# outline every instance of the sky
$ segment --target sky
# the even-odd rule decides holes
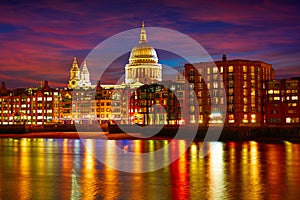
[[[116,1],[112,0],[90,1],[60,1],[56,0],[50,1],[15,1],[0,1],[0,81],[6,83],[7,88],[30,87],[38,86],[41,81],[48,80],[50,87],[66,87],[69,77],[69,71],[72,65],[73,57],[76,56],[80,64],[94,47],[111,36],[130,29],[139,28],[144,20],[146,27],[159,27],[171,29],[187,35],[202,45],[214,60],[220,60],[224,52],[228,59],[236,59],[259,60],[272,64],[275,71],[275,78],[288,78],[294,76],[300,76],[300,2],[287,0],[283,1],[270,0],[262,1],[258,0],[246,1],[217,0],[211,1],[174,1],[170,0],[152,1]],[[161,63],[168,63],[173,66],[183,65],[182,61],[177,63],[177,59],[167,54],[158,55]],[[109,83],[114,77],[107,76],[100,81]],[[129,54],[120,57],[127,60]],[[121,64],[120,72],[125,69]],[[163,33],[161,37],[169,37]],[[137,34],[137,44],[139,38]]]

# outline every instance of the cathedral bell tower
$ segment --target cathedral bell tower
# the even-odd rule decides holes
[[[80,83],[80,70],[78,66],[76,57],[74,57],[74,58],[71,70],[70,71],[70,77],[68,85],[68,88],[71,89],[78,88]]]
[[[80,86],[82,87],[86,87],[91,86],[90,75],[90,74],[87,67],[87,62],[85,59],[80,75],[81,79],[80,80]]]

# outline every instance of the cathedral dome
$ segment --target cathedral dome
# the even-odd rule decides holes
[[[129,62],[131,65],[146,64],[156,64],[158,63],[158,59],[157,54],[154,48],[147,43],[147,41],[146,32],[144,27],[144,23],[143,22],[140,36],[140,40],[138,45],[133,48],[130,55]]]
[[[157,54],[154,48],[147,44],[148,43],[143,43],[138,45],[133,48],[130,55],[129,62],[131,64],[153,63],[155,64],[158,63],[158,59]]]
[[[139,85],[147,83],[153,83],[158,81],[162,81],[162,66],[158,62],[158,57],[156,52],[154,48],[147,43],[147,37],[143,21],[140,36],[139,44],[134,47],[131,52],[129,59],[129,64],[126,64],[125,69],[125,83],[133,85]]]

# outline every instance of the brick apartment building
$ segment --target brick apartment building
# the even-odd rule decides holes
[[[211,62],[213,63],[207,62],[193,64],[187,64],[184,66],[185,70],[185,77],[188,81],[190,85],[194,90],[199,104],[199,116],[193,116],[193,112],[187,117],[187,121],[193,123],[197,122],[204,125],[211,123],[223,123],[222,118],[225,119],[225,125],[238,126],[258,126],[262,125],[264,121],[263,104],[263,97],[264,91],[263,86],[265,81],[274,80],[274,71],[271,64],[260,61],[240,60],[242,59],[228,60],[224,54],[221,61]],[[226,114],[211,110],[212,104],[226,104]],[[188,107],[194,107],[190,104],[187,104]]]
[[[300,77],[296,78],[278,80],[274,80],[266,82],[265,86],[264,95],[265,102],[264,109],[265,114],[264,121],[267,125],[277,125],[281,126],[285,125],[294,126],[300,124],[299,120],[300,116],[300,107],[299,103],[300,97]]]

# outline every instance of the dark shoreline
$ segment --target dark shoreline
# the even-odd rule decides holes
[[[208,141],[248,141],[270,142],[283,141],[300,142],[300,127],[223,127],[213,126],[209,127],[210,133],[209,131],[210,137],[206,137],[207,133],[208,127],[198,127],[195,134],[195,127],[189,126],[184,126],[182,133],[178,135],[178,126],[164,126],[156,135],[151,134],[156,131],[158,127],[152,126],[146,128],[142,127],[126,125],[121,126],[121,128],[118,125],[102,126],[100,130],[98,125],[73,125],[51,125],[37,126],[15,125],[2,125],[0,128],[0,138],[70,138],[77,139],[81,138],[102,139],[137,139],[160,140],[169,140],[175,137],[179,139],[189,139],[194,138],[194,140],[204,140],[204,138]],[[127,132],[135,134],[128,135],[122,130],[130,130]],[[125,127],[125,129],[121,129]]]

